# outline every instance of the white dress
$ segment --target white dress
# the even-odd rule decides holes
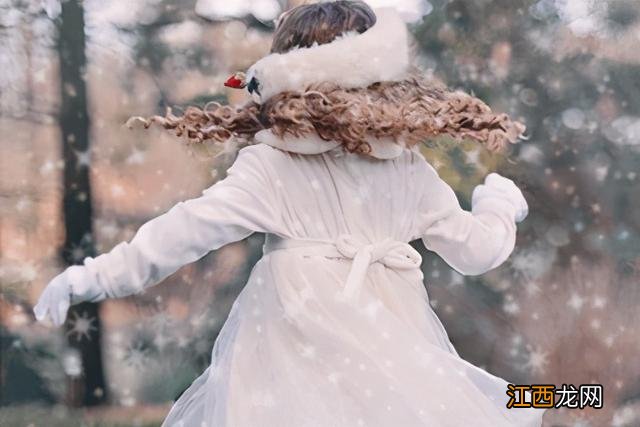
[[[210,251],[258,232],[268,233],[264,256],[255,266],[246,285],[238,297],[214,346],[211,365],[174,404],[163,426],[207,427],[449,426],[524,427],[540,426],[543,409],[507,409],[507,382],[460,358],[428,301],[418,254],[406,243],[418,238],[462,274],[479,274],[502,263],[514,248],[518,199],[508,187],[481,185],[474,194],[472,212],[462,210],[452,190],[417,151],[399,148],[385,160],[345,152],[340,146],[325,147],[316,154],[291,153],[262,143],[243,148],[225,178],[203,192],[201,197],[183,202],[142,226],[131,242],[118,244],[110,253],[85,260],[86,270],[107,298],[137,293]]]

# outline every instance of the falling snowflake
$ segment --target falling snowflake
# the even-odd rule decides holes
[[[551,267],[555,260],[557,252],[556,248],[545,245],[542,247],[534,247],[519,251],[512,256],[510,261],[511,267],[515,272],[515,276],[527,280],[533,280],[542,277]]]
[[[127,365],[136,369],[140,369],[144,367],[147,363],[149,359],[149,351],[140,341],[134,345],[128,347],[124,355],[123,360]]]
[[[601,309],[602,308],[606,305],[607,299],[601,296],[595,296],[593,297],[592,306],[595,308]]]
[[[340,380],[341,375],[340,374],[336,372],[331,372],[327,377],[328,381],[332,384],[338,384],[338,383]]]
[[[110,189],[111,191],[111,195],[114,197],[118,198],[124,196],[126,192],[125,188],[122,185],[118,184],[113,184]]]
[[[171,340],[168,334],[164,332],[158,332],[160,333],[156,333],[153,339],[153,343],[158,350],[159,351],[161,351],[167,347],[171,342]]]
[[[377,316],[379,312],[384,306],[380,301],[376,301],[370,303],[362,310],[366,316],[370,318],[371,319],[375,319]]]
[[[526,364],[525,362],[525,367],[531,370],[533,374],[544,373],[545,369],[549,362],[548,359],[548,352],[545,351],[538,347],[534,349],[530,350]]]
[[[508,293],[505,297],[505,301],[503,305],[503,309],[506,313],[514,315],[520,312],[520,306],[513,296],[509,294]]]
[[[75,336],[75,341],[80,341],[84,339],[91,340],[91,335],[92,331],[96,331],[97,327],[95,326],[96,318],[89,316],[86,311],[80,315],[76,312],[72,312],[73,318],[69,318],[69,328],[66,335],[73,338]]]
[[[451,270],[450,275],[450,281],[448,282],[448,286],[452,287],[456,287],[460,286],[464,284],[464,276],[454,270]]]
[[[137,165],[144,164],[146,160],[146,156],[145,152],[138,149],[134,148],[131,154],[127,157],[126,162],[126,163],[131,164],[135,164]]]
[[[581,309],[584,303],[584,298],[577,294],[578,293],[573,293],[570,298],[568,302],[568,305],[578,313]]]
[[[530,281],[525,284],[525,290],[527,294],[527,295],[532,296],[538,295],[541,291],[541,289],[538,283],[534,281]]]
[[[63,354],[62,362],[63,368],[65,372],[68,376],[73,378],[81,376],[83,371],[82,366],[82,360],[79,352],[74,349],[70,349]]]
[[[151,326],[155,331],[160,332],[169,330],[174,327],[174,320],[167,313],[161,312],[154,315],[151,319]]]
[[[79,168],[83,167],[86,168],[90,167],[91,161],[91,154],[90,150],[82,151],[76,151],[78,150],[74,151],[77,159],[76,167]]]

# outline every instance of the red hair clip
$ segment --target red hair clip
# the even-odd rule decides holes
[[[227,79],[227,80],[224,84],[224,86],[236,89],[241,89],[245,87],[246,85],[246,77],[244,73],[242,72],[238,72],[233,75]]]

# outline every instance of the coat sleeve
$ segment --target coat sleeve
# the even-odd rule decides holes
[[[437,253],[453,268],[464,275],[477,275],[482,274],[502,264],[514,250],[516,235],[516,222],[522,221],[528,213],[528,206],[521,192],[512,181],[495,173],[489,174],[482,185],[477,186],[472,193],[472,210],[468,211],[462,209],[451,187],[444,182],[433,168],[427,164],[429,170],[420,212],[422,231],[421,238],[427,248]]]
[[[70,278],[74,303],[89,300],[94,301],[111,297],[121,297],[137,293],[157,283],[184,265],[195,261],[214,250],[228,243],[240,240],[255,232],[277,231],[277,218],[275,197],[267,177],[264,161],[253,146],[241,150],[234,164],[229,168],[227,177],[204,191],[201,197],[178,203],[167,212],[145,223],[137,232],[131,241],[118,244],[109,252],[93,258],[89,257],[84,260],[84,268],[75,270],[74,277]]]

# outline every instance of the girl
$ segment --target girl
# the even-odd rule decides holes
[[[271,53],[226,83],[233,87],[246,87],[255,100],[240,108],[210,104],[202,110],[191,106],[181,118],[169,114],[144,121],[148,127],[154,121],[196,142],[244,139],[253,143],[241,149],[226,178],[204,191],[201,197],[183,202],[142,226],[133,239],[96,258],[86,258],[82,266],[72,266],[51,281],[34,310],[39,321],[48,317],[58,326],[64,321],[69,304],[127,296],[141,291],[211,251],[257,232],[266,233],[264,253],[235,303],[213,349],[211,365],[175,403],[163,425],[192,427],[377,426],[540,426],[543,409],[507,409],[507,382],[461,359],[429,303],[420,268],[421,256],[407,243],[418,238],[461,274],[479,275],[502,264],[514,249],[516,224],[527,216],[527,203],[513,182],[492,172],[472,193],[472,211],[462,210],[453,191],[419,153],[417,143],[438,134],[474,138],[494,150],[517,140],[525,128],[503,115],[496,115],[481,101],[461,93],[453,93],[423,78],[410,67],[406,26],[393,9],[372,10],[360,1],[338,1],[296,7],[279,18]]]

